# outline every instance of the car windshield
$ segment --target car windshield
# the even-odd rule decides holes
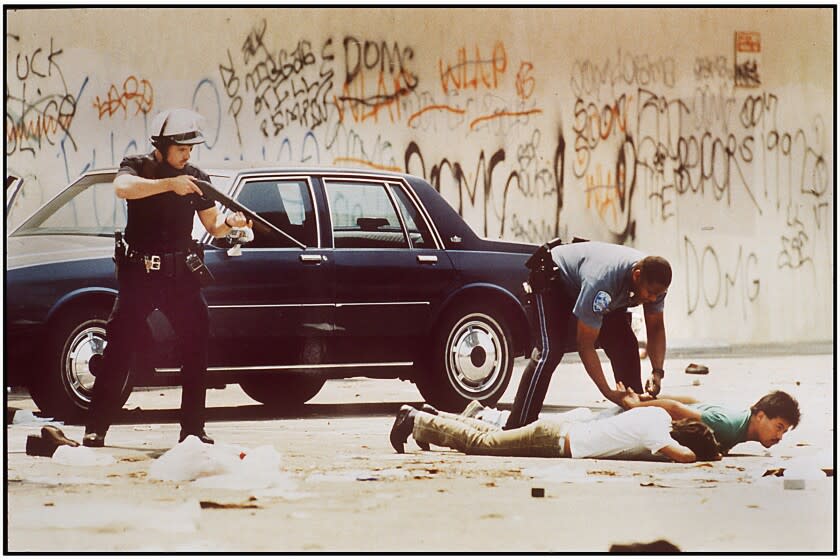
[[[127,219],[127,211],[126,202],[115,196],[113,184],[114,172],[90,174],[81,178],[47,203],[21,224],[11,235],[16,236],[39,235],[79,235],[113,237],[115,230],[125,230]],[[212,183],[225,192],[231,183],[230,177],[225,176],[211,175]],[[193,224],[193,238],[199,239],[205,231],[197,215]]]
[[[113,236],[115,229],[125,229],[126,221],[126,204],[114,195],[113,181],[114,173],[86,175],[67,188],[37,211],[12,233],[13,236],[30,235],[72,235]]]

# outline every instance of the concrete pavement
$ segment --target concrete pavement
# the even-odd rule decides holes
[[[420,403],[419,393],[409,382],[355,379],[330,382],[302,413],[289,416],[254,403],[236,386],[208,391],[209,432],[220,443],[252,451],[266,444],[278,452],[283,483],[269,488],[204,488],[197,483],[153,480],[148,473],[157,459],[177,442],[179,389],[137,391],[131,395],[118,424],[108,433],[107,448],[94,450],[95,456],[115,462],[100,466],[62,465],[54,459],[27,456],[23,451],[26,435],[38,432],[38,425],[7,425],[7,547],[14,552],[126,551],[449,552],[474,551],[529,552],[606,552],[611,544],[665,539],[689,552],[829,552],[835,546],[835,478],[808,479],[803,490],[785,490],[784,479],[762,474],[797,461],[833,459],[835,437],[834,366],[831,354],[722,356],[707,353],[669,358],[664,393],[747,407],[773,388],[788,391],[800,401],[803,417],[800,426],[769,451],[752,441],[735,447],[722,462],[687,465],[606,460],[472,457],[444,450],[421,451],[410,441],[405,456],[393,452],[387,434],[400,403]],[[543,414],[550,415],[581,406],[599,409],[607,407],[580,364],[567,358],[554,374]],[[500,406],[511,404],[524,361],[520,361]],[[25,394],[12,394],[8,405],[31,411],[35,407]],[[689,375],[682,372],[690,361],[709,366],[709,375]],[[65,434],[79,440],[84,428],[64,425]],[[545,498],[531,498],[532,487],[545,488]]]

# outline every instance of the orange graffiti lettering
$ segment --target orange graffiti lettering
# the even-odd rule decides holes
[[[512,117],[527,116],[533,114],[538,114],[542,113],[542,109],[532,109],[525,111],[504,111],[494,112],[493,114],[475,118],[470,124],[470,129],[474,129],[479,123],[504,117]]]
[[[341,96],[334,96],[333,102],[337,109],[340,122],[344,122],[347,107],[355,123],[364,122],[371,119],[378,124],[379,112],[383,109],[387,109],[390,123],[398,122],[401,116],[400,98],[410,93],[411,89],[408,75],[402,71],[393,77],[393,82],[390,90],[387,85],[385,72],[378,72],[377,86],[375,94],[369,96],[365,88],[365,74],[361,73],[350,83],[344,83]]]
[[[516,88],[517,94],[523,101],[528,99],[533,94],[535,87],[535,79],[529,75],[533,68],[533,64],[524,60],[521,64],[516,76]]]
[[[494,45],[492,57],[486,60],[482,58],[479,47],[475,45],[475,54],[473,59],[468,59],[466,46],[458,49],[455,64],[444,63],[440,58],[438,64],[442,89],[447,95],[451,90],[456,91],[468,89],[478,90],[481,86],[487,89],[497,89],[500,77],[507,70],[507,56],[505,47],[503,42],[499,41]]]
[[[391,166],[387,166],[374,163],[370,161],[357,158],[345,157],[335,157],[332,162],[337,165],[341,163],[347,163],[361,165],[379,170],[398,172],[402,171],[401,167]]]
[[[431,105],[424,108],[416,112],[409,117],[407,124],[410,128],[412,126],[412,122],[423,114],[430,111],[446,111],[457,114],[464,114],[465,110],[459,108],[453,107],[446,105]]]
[[[98,111],[100,120],[105,116],[111,117],[121,109],[127,117],[129,105],[133,103],[136,109],[133,115],[150,113],[153,107],[154,99],[153,88],[148,80],[139,80],[134,76],[130,76],[123,82],[121,91],[115,85],[111,85],[104,100],[97,95],[93,105]]]

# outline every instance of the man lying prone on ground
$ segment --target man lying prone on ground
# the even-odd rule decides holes
[[[517,429],[501,430],[491,424],[471,418],[438,411],[425,404],[423,412],[403,404],[396,418],[390,434],[390,440],[397,453],[403,453],[408,437],[412,436],[421,448],[429,450],[429,444],[452,448],[467,454],[506,456],[670,460],[686,463],[702,460],[720,460],[717,443],[711,429],[698,420],[685,420],[673,421],[666,411],[655,407],[638,408],[612,417],[584,422],[569,422],[540,419]]]
[[[780,442],[785,433],[797,427],[801,416],[798,403],[794,397],[782,391],[774,391],[763,396],[751,407],[747,409],[731,408],[719,405],[704,403],[687,403],[679,402],[678,397],[652,400],[643,400],[631,388],[620,404],[625,408],[633,410],[645,407],[653,407],[665,410],[673,420],[692,420],[701,421],[712,429],[724,455],[737,444],[748,441],[757,441],[766,449]]]

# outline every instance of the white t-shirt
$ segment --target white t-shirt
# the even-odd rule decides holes
[[[573,424],[569,429],[570,453],[572,458],[655,458],[650,455],[656,453],[665,446],[678,444],[670,435],[672,421],[670,415],[665,410],[655,407],[639,407],[605,419]]]

